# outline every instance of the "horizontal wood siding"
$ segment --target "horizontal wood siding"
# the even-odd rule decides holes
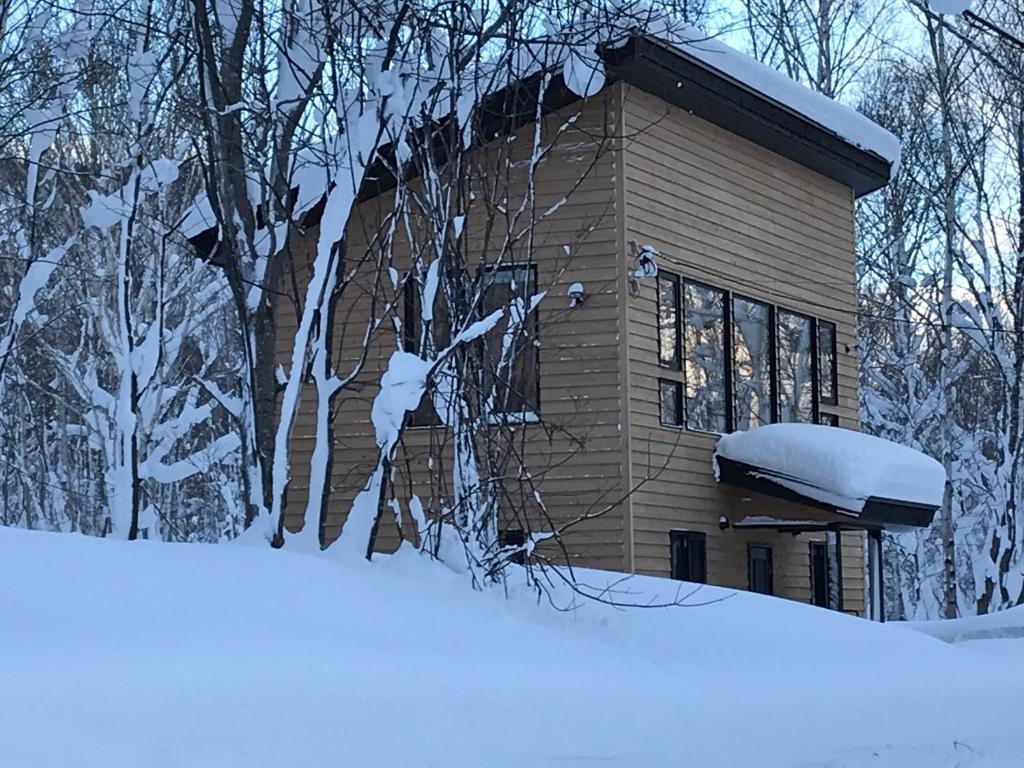
[[[854,271],[853,199],[850,189],[640,91],[627,85],[625,99],[625,237],[657,248],[662,269],[836,323],[838,339],[839,406],[822,409],[839,415],[842,427],[857,427],[857,373]],[[719,527],[719,522],[736,523],[744,517],[766,515],[794,519],[825,518],[806,508],[718,485],[711,472],[715,436],[662,426],[659,422],[657,316],[655,280],[642,278],[628,294],[629,450],[633,485],[642,484],[631,500],[636,572],[665,576],[670,572],[669,530],[695,529],[708,533],[708,575],[711,583],[747,588],[747,546],[754,543],[773,547],[776,594],[805,602],[810,600],[808,540],[815,536]],[[864,613],[864,534],[844,533],[844,607]]]
[[[538,271],[538,285],[548,292],[539,309],[540,424],[520,427],[515,449],[521,452],[549,515],[560,523],[608,507],[602,516],[573,528],[564,538],[576,563],[619,570],[624,569],[623,476],[623,440],[620,428],[623,385],[620,375],[620,264],[616,229],[615,160],[602,138],[618,120],[611,91],[583,106],[576,122],[563,129],[535,176],[538,215],[554,208],[537,226],[530,256]],[[396,344],[391,311],[373,337],[365,369],[336,401],[332,483],[326,527],[328,538],[337,537],[351,501],[372,471],[376,456],[369,414],[380,376]],[[406,519],[400,530],[389,511],[382,521],[379,549],[393,550],[401,536],[414,536],[408,517],[407,499],[418,494],[428,512],[439,509],[450,491],[451,453],[442,430],[409,428],[394,460],[394,488]],[[375,286],[377,271],[371,260],[358,265],[355,285],[341,298],[334,327],[333,352],[340,375],[345,376],[357,360],[372,300],[403,306],[389,284]],[[523,199],[534,128],[532,124],[475,152],[474,161],[481,172],[503,180],[496,182],[497,196],[511,210]],[[313,388],[308,386],[293,432],[287,525],[291,530],[302,526],[315,424]],[[374,252],[373,242],[390,210],[391,197],[387,194],[359,206],[348,229],[348,256],[356,262]],[[278,353],[287,369],[298,309],[294,298],[280,302]],[[302,291],[308,277],[302,263],[308,261],[319,230],[308,232],[297,256],[295,285]],[[486,249],[484,216],[469,212],[464,235],[474,247]],[[543,121],[545,136],[554,137],[574,110],[570,108]],[[566,288],[577,280],[585,285],[585,303],[570,310]],[[401,274],[409,267],[409,245],[398,244],[395,267]],[[509,483],[527,506],[535,501],[525,484]],[[547,529],[538,513],[535,530]]]

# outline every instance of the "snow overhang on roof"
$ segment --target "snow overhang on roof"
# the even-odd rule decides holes
[[[875,526],[927,526],[942,502],[946,478],[942,464],[918,451],[884,439],[846,429],[810,424],[774,424],[748,431],[723,435],[718,441],[713,459],[716,477],[719,481],[814,507],[842,513],[863,523]]]
[[[856,111],[794,81],[783,74],[690,27],[665,38],[642,33],[635,34],[618,47],[609,47],[603,52],[609,81],[623,80],[715,124],[850,187],[858,197],[887,185],[900,160],[900,140]]]

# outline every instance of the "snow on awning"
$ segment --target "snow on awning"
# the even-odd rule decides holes
[[[841,512],[868,523],[908,526],[927,526],[942,502],[946,477],[942,464],[918,451],[887,440],[851,430],[813,424],[772,424],[749,431],[723,435],[718,441],[713,459],[716,477],[719,481],[820,508]]]

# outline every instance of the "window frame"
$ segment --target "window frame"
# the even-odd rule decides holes
[[[826,320],[816,319],[816,328],[815,339],[817,346],[817,362],[816,367],[819,372],[819,379],[817,387],[817,398],[819,405],[838,406],[838,354],[837,331],[836,323]],[[823,397],[821,389],[821,330],[824,326],[831,329],[831,363],[829,375],[832,382],[833,392],[829,398]]]
[[[540,327],[539,306],[527,312],[527,317],[531,314],[535,315],[535,332],[530,341],[534,358],[534,379],[535,401],[533,408],[516,411],[508,411],[495,408],[488,416],[487,420],[490,425],[514,425],[539,423],[541,412],[541,382],[539,341],[540,337]],[[524,263],[512,263],[487,266],[483,268],[483,276],[485,280],[491,275],[525,270],[527,274],[527,291],[520,295],[527,302],[536,292],[539,280],[537,266],[532,260]],[[481,320],[487,316],[485,296],[487,289],[493,285],[493,280],[484,285],[480,295],[478,314]],[[482,365],[480,373],[482,379],[486,374],[486,333],[479,338]]]
[[[658,394],[659,422],[662,426],[674,428],[675,429],[686,428],[686,423],[684,405],[684,397],[683,384],[680,380],[659,378],[658,381]],[[678,417],[678,421],[670,421],[666,419],[664,411],[664,399],[662,395],[662,386],[669,385],[673,387],[675,391],[676,409]]]
[[[707,536],[705,532],[686,529],[674,529],[669,531],[670,557],[670,578],[697,584],[708,584],[707,565]],[[677,545],[681,545],[684,541],[686,545],[686,561],[687,578],[677,575],[681,562],[678,557]],[[698,574],[699,578],[693,578],[692,568],[693,564],[693,551],[692,546],[695,542],[699,543],[700,553],[699,557],[701,572]]]
[[[656,330],[658,338],[658,366],[670,371],[683,372],[682,314],[683,308],[683,278],[678,274],[661,269],[656,278]],[[675,319],[673,360],[667,362],[663,356],[662,344],[663,340],[662,293],[662,285],[663,281],[671,282],[674,289],[674,313]]]
[[[730,331],[735,327],[735,304],[737,300],[764,306],[768,309],[768,368],[770,408],[770,423],[778,423],[778,417],[779,411],[777,398],[778,384],[776,375],[777,367],[777,351],[776,318],[778,306],[771,302],[755,298],[739,292],[730,292],[729,313],[733,320],[730,324]],[[730,407],[731,412],[729,421],[734,429],[736,422],[736,413],[735,372],[731,370],[730,382],[733,390],[731,397],[732,401]],[[735,368],[735,346],[730,335],[730,369]]]
[[[775,355],[773,361],[775,368],[776,390],[776,419],[775,423],[781,423],[782,407],[781,398],[782,394],[781,373],[781,367],[779,363],[779,328],[778,321],[779,315],[784,314],[800,318],[809,321],[810,351],[809,355],[811,363],[811,417],[809,421],[791,422],[785,423],[804,423],[817,424],[819,412],[818,370],[820,363],[818,356],[817,333],[817,318],[807,313],[778,305],[775,315],[775,326],[773,335],[775,339]]]
[[[732,318],[731,291],[700,280],[681,277],[679,296],[680,307],[678,315],[681,330],[685,322],[686,294],[686,287],[691,286],[722,294],[723,350],[724,368],[723,372],[724,404],[725,408],[724,419],[724,432],[691,427],[689,423],[689,411],[686,394],[688,381],[686,360],[687,352],[684,333],[680,330],[678,339],[683,388],[683,427],[690,431],[701,434],[719,435],[731,433],[734,428],[734,417],[732,403]]]
[[[747,549],[748,571],[748,591],[754,593],[774,596],[774,560],[772,547],[769,545],[754,543],[749,543]],[[768,591],[754,590],[754,557],[753,555],[755,550],[763,550],[766,554],[768,586]]]
[[[811,418],[804,423],[823,424],[822,418],[829,418],[839,427],[840,418],[832,412],[822,414],[821,405],[838,407],[838,323],[778,303],[726,288],[675,272],[660,269],[655,288],[655,303],[658,368],[680,374],[680,380],[662,375],[658,377],[659,425],[670,428],[681,428],[700,434],[720,435],[724,433],[692,426],[689,422],[689,410],[686,396],[689,380],[687,369],[687,345],[684,332],[687,288],[691,286],[723,295],[723,350],[725,362],[723,381],[725,388],[725,434],[736,430],[737,416],[735,384],[735,345],[733,337],[735,321],[735,302],[739,300],[767,307],[769,328],[769,387],[771,423],[781,423],[781,400],[782,390],[779,360],[779,316],[784,313],[810,322],[810,366]],[[671,281],[675,295],[675,362],[670,365],[662,360],[661,333],[663,327],[661,295],[662,280]],[[823,326],[832,330],[831,379],[834,385],[834,397],[821,398],[821,365],[820,330]],[[661,382],[681,384],[680,424],[666,421],[662,412]]]

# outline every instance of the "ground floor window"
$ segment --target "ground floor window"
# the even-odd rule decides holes
[[[701,532],[675,530],[670,532],[671,574],[673,579],[699,583],[707,583],[706,560],[706,534]]]
[[[748,548],[748,587],[749,591],[769,595],[774,595],[772,553],[772,549],[768,546],[751,544]]]

